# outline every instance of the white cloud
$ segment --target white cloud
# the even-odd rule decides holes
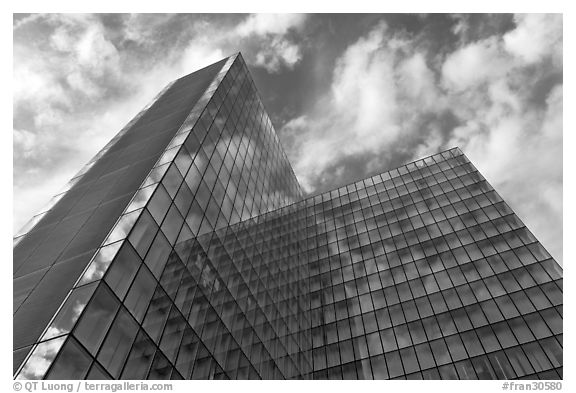
[[[291,151],[296,174],[306,190],[310,192],[326,176],[325,171],[332,166],[337,167],[342,158],[378,153],[415,131],[415,113],[426,108],[434,108],[441,102],[433,85],[434,77],[423,56],[411,43],[397,37],[387,35],[387,27],[380,23],[366,35],[348,47],[336,61],[330,91],[318,100],[316,107],[306,115],[288,122],[281,131],[282,137]],[[379,158],[369,162],[369,168],[379,168]],[[409,58],[404,55],[405,50],[410,53]],[[335,173],[343,170],[335,167]]]
[[[86,30],[77,43],[75,48],[76,52],[76,58],[81,66],[89,69],[96,76],[101,76],[105,73],[110,72],[119,72],[119,56],[116,47],[104,36],[101,25],[93,25]]]
[[[102,96],[104,92],[102,88],[90,78],[81,72],[75,71],[66,76],[66,81],[69,86],[75,90],[82,93],[82,94],[91,99],[94,99]]]
[[[251,14],[241,23],[237,27],[235,32],[241,36],[260,35],[284,35],[291,29],[297,29],[302,27],[307,17],[305,14]]]
[[[454,35],[458,36],[462,36],[466,34],[470,27],[466,16],[461,14],[454,14],[450,15],[451,18],[457,22],[452,26],[451,30]]]
[[[468,88],[472,88],[495,77],[499,77],[506,72],[509,64],[506,58],[504,58],[500,52],[499,43],[495,37],[473,43],[461,48],[448,56],[442,67],[442,74],[447,87],[460,91]]]
[[[300,47],[286,39],[277,36],[268,40],[263,44],[261,49],[257,52],[254,64],[260,66],[261,66],[271,73],[279,72],[282,66],[285,66],[290,69],[294,67],[302,58]]]
[[[562,86],[558,85],[548,93],[545,109],[534,107],[530,100],[531,89],[535,86],[537,80],[547,73],[561,72],[561,62],[545,63],[546,58],[561,59],[561,24],[556,16],[530,15],[516,16],[517,27],[501,38],[494,37],[465,46],[447,57],[442,69],[443,83],[454,89],[449,97],[452,109],[462,118],[467,119],[464,125],[457,128],[448,144],[460,146],[478,168],[542,242],[561,263],[562,257]]]
[[[58,25],[50,36],[50,44],[60,58],[59,66],[63,72],[75,73],[86,79],[96,80],[104,76],[115,76],[120,74],[120,57],[116,47],[107,36],[105,28],[99,20],[92,15],[80,15],[68,14],[60,15],[56,14],[49,17],[50,23]]]
[[[514,16],[517,27],[503,37],[506,49],[511,53],[528,63],[533,63],[542,59],[547,56],[551,56],[561,64],[562,58],[562,29],[563,19],[562,14],[522,14]]]
[[[23,129],[19,130],[15,129],[13,131],[13,140],[16,151],[26,157],[31,155],[35,146],[37,142],[36,134],[32,132]]]
[[[225,55],[222,49],[210,45],[209,42],[202,42],[199,40],[194,40],[183,51],[178,66],[183,74],[187,74],[194,70],[200,69],[224,58]]]
[[[64,90],[58,82],[56,77],[49,71],[47,66],[33,56],[33,52],[17,44],[14,46],[14,61],[15,67],[13,73],[14,86],[13,95],[13,103],[15,108],[21,105],[40,105],[46,102],[45,107],[50,104],[63,105],[69,105],[69,99],[66,95]]]
[[[444,143],[440,130],[436,128],[432,128],[429,134],[424,142],[416,146],[413,151],[413,155],[414,159],[423,158],[430,155],[430,152],[437,152],[441,150]]]
[[[254,65],[264,67],[269,73],[275,73],[280,71],[283,66],[291,70],[301,59],[302,55],[300,45],[295,42],[289,37],[289,33],[299,31],[303,28],[307,18],[306,14],[251,14],[234,29],[227,37],[230,40],[237,40],[238,36],[252,39],[256,48]]]
[[[427,109],[435,109],[443,104],[439,100],[439,95],[438,90],[435,84],[435,78],[433,72],[428,67],[423,53],[417,52],[412,56],[402,60],[398,67],[398,74],[397,83],[401,92],[409,98],[411,102],[418,101],[421,108],[424,107]]]

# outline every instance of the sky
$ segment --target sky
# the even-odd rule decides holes
[[[563,57],[562,16],[557,14],[473,14],[469,15],[423,14],[95,14],[15,14],[13,23],[13,230],[18,231],[93,156],[170,81],[239,51],[247,62],[264,103],[303,188],[312,195],[383,171],[458,145],[554,257],[562,264],[562,149]]]

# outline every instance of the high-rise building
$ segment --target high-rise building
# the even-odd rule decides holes
[[[562,379],[562,269],[457,147],[317,196],[305,197],[239,53],[171,83],[74,177],[66,188],[16,236],[14,250],[14,374],[19,379],[456,379]]]

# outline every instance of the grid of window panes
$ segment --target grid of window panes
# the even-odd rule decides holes
[[[300,199],[302,193],[241,58],[237,57],[184,143],[175,148],[173,154],[168,150],[149,176],[134,199],[144,201],[145,207],[131,211],[129,207],[120,221],[131,222],[127,241],[112,242],[113,232],[99,251],[28,360],[28,365],[41,358],[49,366],[44,377],[61,379],[106,377],[127,379],[192,378],[284,378],[302,374],[303,365],[297,340],[286,332],[286,323],[271,310],[268,304],[250,295],[238,303],[229,291],[237,290],[241,276],[213,266],[214,262],[222,263],[222,257],[214,254],[218,248],[210,242],[200,246],[218,229]],[[237,286],[223,286],[223,280],[236,280]],[[295,318],[302,313],[291,308],[290,316]],[[26,365],[19,377],[30,377]],[[291,325],[292,333],[303,330]],[[105,281],[98,285],[94,280],[101,278]],[[299,296],[300,291],[293,291],[292,296]]]
[[[13,348],[15,372],[32,349],[78,279],[148,174],[177,132],[224,65],[230,62],[225,59],[170,83],[161,93],[105,146],[30,223],[17,234],[13,252],[14,324]]]
[[[562,377],[562,270],[512,211],[458,149],[448,151],[263,215],[229,228],[223,244],[235,253],[245,254],[247,272],[259,265],[272,269],[301,264],[305,285],[295,279],[304,295],[300,297],[306,339],[300,340],[304,360],[312,361],[313,372],[304,377],[316,379],[503,379],[526,378],[557,379]],[[250,252],[257,249],[263,260],[257,262]]]
[[[330,378],[485,379],[541,378],[557,379],[562,377],[562,272],[557,264],[507,205],[459,150],[453,149],[305,201],[310,278],[314,379]]]

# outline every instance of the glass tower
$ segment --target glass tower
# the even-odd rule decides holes
[[[172,82],[75,176],[61,193],[16,236],[14,250],[14,377],[22,379],[562,379],[562,269],[457,147],[323,194],[305,197],[263,106],[242,57],[238,54]]]

